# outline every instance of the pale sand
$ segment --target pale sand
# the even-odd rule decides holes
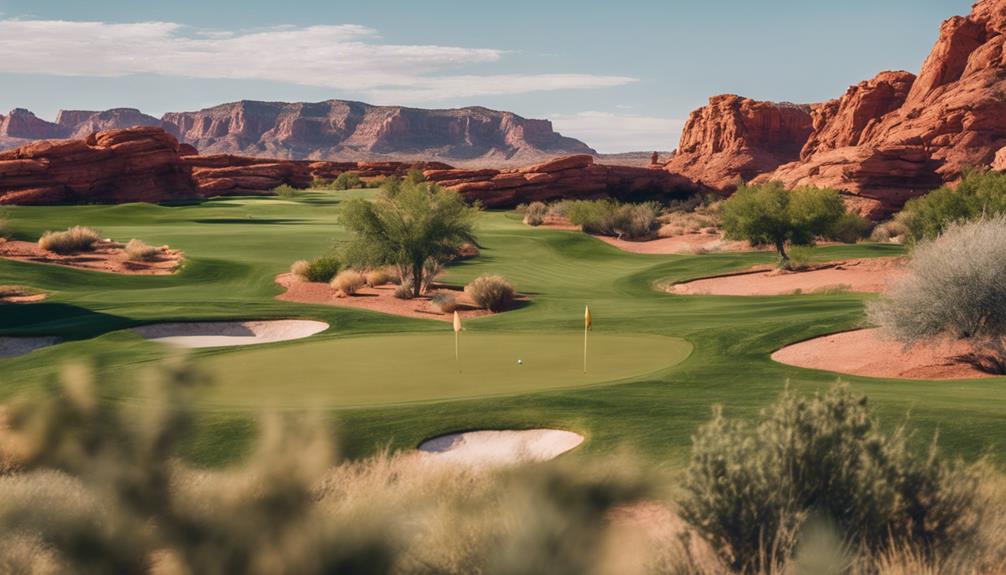
[[[530,430],[493,430],[473,431],[444,435],[423,442],[418,448],[423,459],[443,463],[495,467],[550,460],[579,446],[584,440],[583,436],[569,431],[550,429],[532,429]]]
[[[61,342],[61,338],[52,336],[45,336],[43,337],[0,337],[0,358],[6,358],[18,356],[26,354],[38,349],[54,345]]]
[[[676,255],[697,255],[705,253],[728,252],[751,251],[755,249],[747,242],[723,240],[719,235],[713,234],[690,233],[676,236],[664,237],[646,241],[629,241],[606,236],[594,235],[597,239],[627,252],[641,254]]]
[[[992,376],[956,358],[969,352],[970,348],[964,341],[938,345],[916,346],[906,350],[902,344],[883,337],[881,331],[875,328],[846,332],[820,337],[785,347],[772,354],[772,359],[778,362],[799,367],[872,377],[931,380],[972,379]]]
[[[685,295],[714,295],[759,296],[786,295],[797,293],[811,293],[831,290],[880,293],[887,290],[891,282],[905,274],[906,258],[871,258],[850,260],[822,265],[808,271],[790,272],[774,269],[761,268],[736,274],[705,278],[672,285],[666,289],[671,293]]]
[[[177,271],[183,260],[182,252],[170,249],[166,246],[161,246],[159,254],[150,261],[132,261],[127,258],[123,243],[105,240],[98,243],[93,251],[61,255],[41,249],[36,242],[30,242],[10,240],[6,241],[0,240],[0,257],[13,260],[56,265],[103,272],[130,275],[169,275]]]
[[[134,332],[147,339],[178,347],[197,348],[254,345],[299,339],[308,337],[328,329],[329,323],[307,320],[273,320],[269,321],[173,323],[155,324],[133,328]]]

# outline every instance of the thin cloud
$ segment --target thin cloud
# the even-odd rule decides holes
[[[8,19],[0,21],[0,52],[9,56],[0,60],[0,72],[64,76],[118,77],[139,74],[215,79],[261,80],[338,89],[360,93],[379,101],[429,101],[491,95],[618,86],[636,81],[631,77],[582,74],[521,74],[451,75],[451,70],[466,66],[498,63],[507,52],[497,49],[384,43],[376,29],[357,25],[282,26],[250,31],[200,30],[169,22],[114,23]]]
[[[555,114],[549,115],[554,127],[563,134],[583,140],[602,153],[613,153],[635,151],[668,150],[676,147],[680,132],[684,124],[683,120],[672,118],[666,118],[593,111],[586,111],[575,114]]]

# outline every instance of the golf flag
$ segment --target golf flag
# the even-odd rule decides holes
[[[456,364],[460,374],[459,351],[459,334],[462,329],[461,318],[456,310],[453,315],[453,330],[455,334],[455,350]]]
[[[588,332],[592,326],[592,317],[589,309],[589,305],[585,306],[584,323],[584,353],[583,370],[585,374],[587,371],[587,340]]]
[[[589,304],[585,309],[585,330],[589,330],[592,325],[592,318],[591,313],[589,309]]]

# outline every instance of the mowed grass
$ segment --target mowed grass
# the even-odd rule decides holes
[[[202,392],[201,431],[191,441],[190,456],[209,465],[235,459],[254,430],[250,417],[257,409],[294,408],[330,411],[337,421],[348,454],[367,454],[385,446],[412,448],[424,438],[461,429],[549,426],[586,432],[585,452],[605,452],[625,446],[675,470],[686,461],[692,432],[709,417],[712,404],[723,403],[729,415],[753,415],[788,384],[810,392],[840,377],[773,363],[768,355],[785,344],[862,324],[865,294],[747,297],[671,296],[654,289],[655,283],[680,281],[772,261],[769,253],[645,256],[625,253],[580,233],[525,227],[513,213],[485,212],[478,228],[482,256],[448,268],[447,281],[461,284],[483,273],[503,274],[533,299],[529,306],[496,316],[466,322],[462,348],[494,335],[517,347],[499,350],[499,366],[464,367],[461,383],[447,376],[453,359],[453,337],[445,323],[275,301],[280,289],[272,280],[295,260],[320,256],[347,236],[335,222],[339,199],[371,192],[306,193],[293,199],[233,198],[183,206],[20,207],[8,211],[18,237],[34,239],[46,230],[79,224],[98,228],[104,236],[124,241],[135,236],[153,245],[168,243],[188,256],[184,270],[172,277],[126,277],[0,260],[0,284],[23,284],[53,293],[45,303],[0,307],[0,335],[62,335],[69,342],[0,363],[0,398],[48,385],[61,364],[76,359],[95,363],[107,401],[137,401],[142,372],[176,352],[121,330],[141,323],[208,319],[306,318],[330,322],[331,329],[309,339],[254,347],[195,351],[191,357],[220,381]],[[903,422],[909,412],[918,442],[926,442],[937,429],[947,450],[970,458],[988,452],[997,458],[1006,437],[1006,389],[1002,378],[944,383],[845,377],[856,389],[867,392],[891,427]],[[567,381],[552,367],[555,378],[534,376],[541,360],[527,354],[524,372],[517,371],[516,353],[549,353],[532,342],[546,334],[581,351],[583,306],[589,304],[595,319],[590,380]],[[601,361],[605,336],[653,336],[669,348],[650,364],[605,373]],[[901,247],[867,244],[813,250],[818,259],[899,255]],[[397,345],[394,342],[437,342],[434,360],[423,346]],[[685,339],[694,349],[675,365],[674,356]],[[352,340],[363,347],[353,354],[344,345]]]

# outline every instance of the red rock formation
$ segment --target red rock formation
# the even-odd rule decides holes
[[[39,118],[26,109],[17,108],[11,111],[6,117],[0,115],[0,138],[15,138],[33,140],[65,137],[64,131],[57,125]]]
[[[636,196],[685,194],[696,191],[699,186],[686,178],[658,168],[649,168],[595,164],[592,155],[578,155],[511,170],[458,170],[454,169],[428,170],[423,173],[427,179],[459,192],[469,200],[477,200],[489,208],[506,208],[533,201],[609,197],[626,199]]]
[[[56,123],[62,130],[63,137],[72,138],[84,138],[93,133],[107,130],[149,126],[154,127],[161,127],[174,135],[173,127],[152,116],[144,114],[138,110],[130,108],[117,108],[104,111],[61,110],[57,115]]]
[[[59,140],[35,142],[20,148],[0,153],[0,204],[107,203],[142,201],[158,201],[196,196],[188,168],[179,160],[177,140],[158,128],[139,128],[128,130],[113,130],[93,134],[85,140]]]
[[[785,103],[761,102],[733,95],[723,95],[710,98],[708,105],[692,112],[684,127],[676,155],[665,165],[666,169],[718,190],[732,190],[740,180],[747,180],[799,157],[800,151],[812,131],[810,107]]]

